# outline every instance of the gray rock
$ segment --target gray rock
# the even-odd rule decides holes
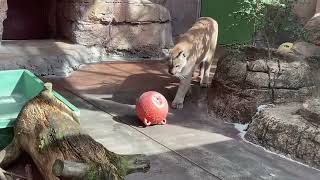
[[[298,112],[303,118],[307,120],[311,123],[315,125],[320,125],[320,99],[318,98],[313,98],[308,100],[303,103],[303,106]]]
[[[304,104],[300,103],[293,103],[278,105],[260,110],[253,118],[252,122],[249,126],[248,130],[245,136],[246,139],[256,144],[258,144],[272,151],[283,154],[293,159],[304,163],[316,168],[320,168],[320,127],[320,122],[313,117],[318,117],[319,113],[319,99],[308,101]],[[303,110],[302,116],[301,114],[301,110]],[[310,121],[312,118],[312,124]]]
[[[314,44],[320,45],[320,35],[319,30],[320,32],[320,18],[319,14],[315,16],[310,19],[305,26],[306,31],[308,36],[308,40]]]
[[[104,48],[100,47],[87,47],[85,46],[47,40],[48,41],[10,41],[8,42],[4,41],[5,46],[0,46],[0,70],[23,69],[27,69],[31,71],[37,75],[44,76],[49,75],[62,76],[66,76],[75,70],[79,69],[81,65],[101,62],[104,60],[106,60]]]
[[[268,73],[269,69],[267,68],[269,68],[267,63],[268,62],[263,59],[259,59],[257,60],[248,62],[248,71],[257,72],[263,72]]]
[[[8,6],[7,8],[7,0],[0,0],[0,44],[1,44],[3,29],[3,23],[7,16],[6,15]]]
[[[71,33],[67,36],[75,43],[87,46],[94,46],[96,45],[105,47],[107,51],[111,52],[115,50],[116,51],[124,51],[131,52],[139,57],[157,57],[162,53],[162,49],[169,49],[173,45],[171,33],[171,27],[170,23],[158,24],[159,23],[143,24],[134,26],[127,24],[118,25],[114,26],[113,25],[97,24],[86,22],[73,23],[73,31],[65,33]]]
[[[212,83],[212,87],[209,93],[209,104],[212,112],[224,118],[229,121],[238,122],[249,122],[255,113],[258,106],[264,103],[277,103],[300,102],[313,95],[314,91],[320,86],[320,57],[314,56],[301,56],[301,54],[291,54],[286,55],[277,53],[276,50],[271,50],[271,59],[266,49],[246,48],[237,52],[233,51],[219,60],[215,74]]]
[[[130,55],[137,57],[160,58],[164,56],[162,49],[168,49],[173,46],[170,12],[162,4],[166,2],[158,0],[154,2],[147,0],[67,0],[65,1],[57,1],[53,5],[52,12],[56,17],[51,17],[48,23],[50,24],[50,32],[52,32],[52,37],[62,38],[73,43],[90,47],[95,46],[104,47],[108,53],[112,53],[125,52]],[[2,36],[3,26],[2,28],[3,21],[6,17],[7,4],[7,0],[0,0],[0,36]]]
[[[297,53],[307,57],[314,56],[320,56],[320,47],[310,43],[304,42],[298,42],[294,43],[294,44],[292,48],[293,51]]]
[[[143,22],[147,23],[158,22],[167,22],[171,20],[170,15],[167,9],[163,6],[157,3],[153,3],[147,0],[141,1],[133,1],[135,0],[127,1],[117,1],[101,0],[96,1],[92,1],[86,2],[76,1],[71,3],[67,1],[63,1],[58,3],[59,8],[63,11],[60,12],[65,19],[71,21],[85,21],[96,22],[107,24],[113,21],[113,23],[139,23]]]
[[[75,43],[87,46],[104,46],[108,52],[113,53],[124,52],[130,55],[134,55],[140,57],[155,57],[164,56],[161,49],[167,49],[173,46],[170,13],[164,6],[160,5],[161,1],[154,3],[147,0],[130,0],[122,1],[100,0],[96,1],[90,0],[88,2],[82,1],[64,1],[58,2],[58,9],[62,9],[58,13],[59,32],[66,38]]]

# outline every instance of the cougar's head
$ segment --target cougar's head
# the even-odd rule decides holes
[[[174,76],[180,78],[178,79],[183,79],[184,77],[183,73],[183,69],[184,69],[187,63],[187,55],[184,51],[179,48],[173,48],[170,52],[169,67],[169,73]]]

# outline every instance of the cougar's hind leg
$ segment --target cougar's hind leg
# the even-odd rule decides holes
[[[204,65],[204,74],[202,80],[201,78],[200,86],[203,87],[209,87],[210,82],[209,81],[210,78],[211,64],[210,62],[205,62]]]

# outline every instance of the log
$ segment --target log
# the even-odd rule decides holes
[[[81,163],[69,161],[56,160],[53,166],[53,173],[58,177],[65,179],[84,180],[89,179],[102,180],[109,179],[113,179],[118,180],[116,179],[121,179],[121,177],[117,177],[114,173],[112,169],[111,170],[109,165],[105,166],[101,164],[93,165],[95,164]]]
[[[85,163],[81,163],[68,161],[56,160],[52,168],[53,170],[54,175],[58,176],[56,177],[68,178],[83,179],[85,176],[89,171],[91,167],[89,165]]]
[[[80,130],[79,120],[72,111],[52,94],[52,84],[46,84],[44,90],[37,96],[26,104],[22,109],[19,115],[16,123],[14,127],[14,137],[12,143],[2,151],[0,153],[0,168],[12,164],[19,156],[23,152],[28,152],[30,156],[42,175],[44,179],[48,180],[71,179],[68,177],[72,175],[72,179],[97,179],[118,180],[123,179],[126,175],[137,172],[147,172],[150,167],[150,163],[144,155],[123,155],[117,154],[108,150],[102,145],[86,134],[83,134]]]

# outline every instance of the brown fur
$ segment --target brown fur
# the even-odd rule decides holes
[[[169,73],[179,78],[180,82],[179,88],[175,98],[172,103],[172,107],[182,109],[184,100],[186,94],[190,88],[192,76],[196,68],[200,66],[200,85],[203,87],[209,87],[209,78],[211,67],[212,61],[213,63],[217,44],[218,32],[218,25],[216,21],[211,18],[207,17],[203,17],[198,20],[186,33],[180,36],[177,43],[174,47],[170,52]]]

